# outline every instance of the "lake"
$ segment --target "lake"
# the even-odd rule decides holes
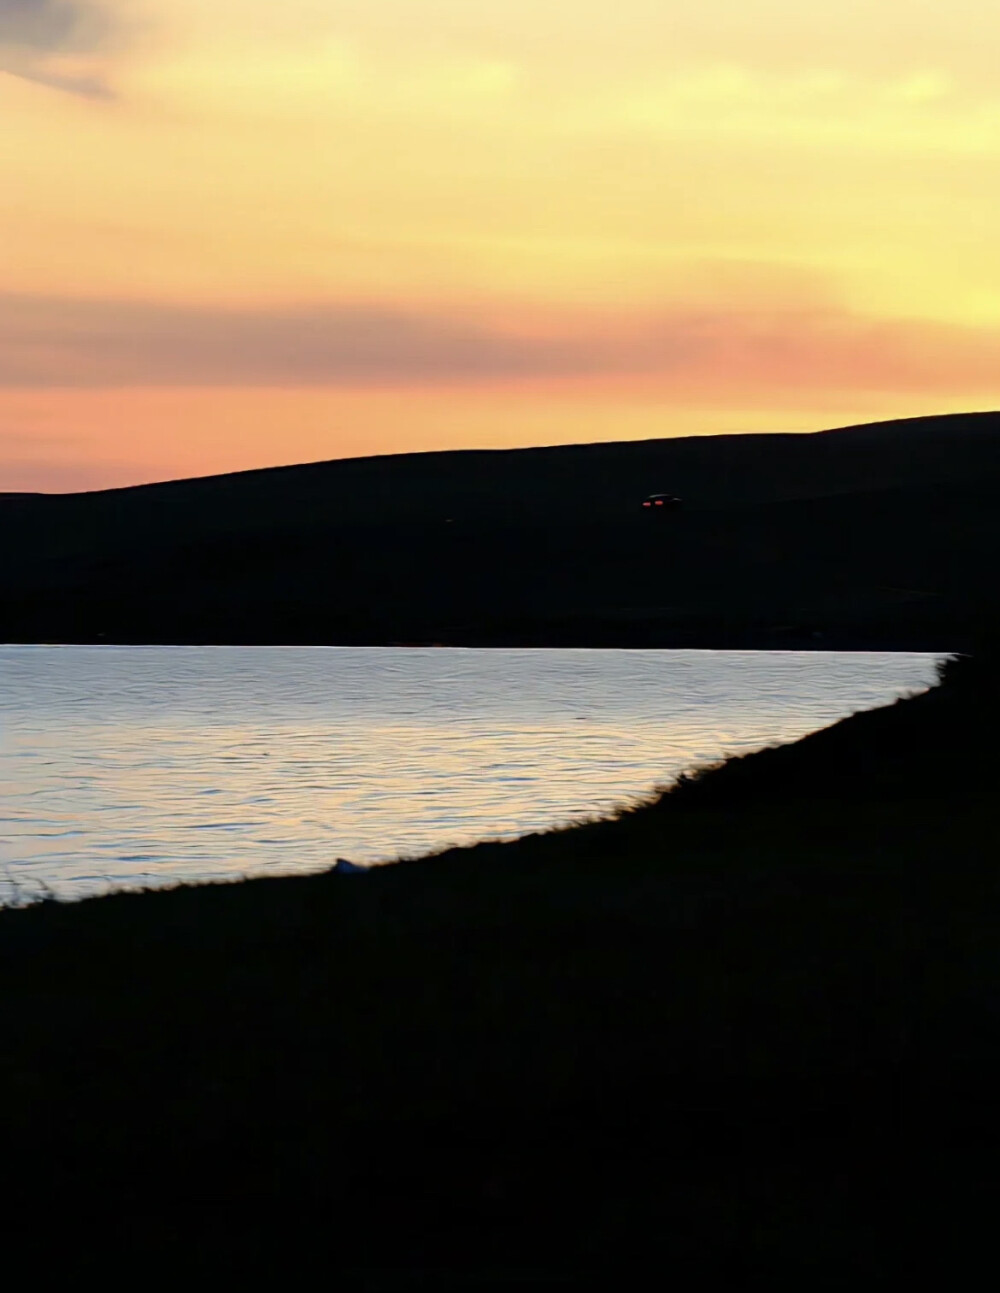
[[[321,870],[343,857],[366,865],[488,838],[508,838],[600,813],[642,796],[693,766],[800,736],[858,710],[877,706],[933,683],[936,655],[908,653],[867,653],[625,650],[0,646],[0,901],[17,901],[47,891],[73,898],[117,888]]]

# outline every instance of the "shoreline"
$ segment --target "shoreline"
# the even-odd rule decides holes
[[[741,1282],[748,1271],[825,1288],[908,1269],[914,1255],[914,1217],[934,1219],[921,1241],[921,1265],[973,1273],[992,1249],[1000,1041],[995,737],[1000,696],[995,666],[959,660],[934,689],[684,779],[659,799],[601,821],[380,867],[361,878],[327,873],[106,897],[0,912],[0,951],[6,1018],[0,1101],[18,1114],[8,1128],[6,1168],[21,1188],[4,1219],[20,1237],[73,1236],[72,1259],[95,1272],[107,1268],[107,1217],[115,1217],[115,1259],[161,1262],[173,1252],[193,1254],[199,1268],[305,1272],[316,1264],[364,1287],[469,1286],[482,1271],[502,1287],[530,1269],[543,1285],[640,1270]]]
[[[305,640],[265,634],[227,639],[206,639],[182,636],[161,638],[84,636],[46,639],[15,638],[0,642],[0,647],[34,646],[43,647],[198,647],[205,648],[252,647],[404,649],[553,650],[759,651],[873,653],[912,653],[948,656],[968,653],[976,647],[977,633],[949,635],[950,644],[943,647],[937,635],[916,637],[849,635],[735,635],[707,638],[698,635],[648,639],[629,636],[555,637],[541,639],[536,636],[484,637],[473,635],[403,639],[385,639],[361,636],[328,641]]]

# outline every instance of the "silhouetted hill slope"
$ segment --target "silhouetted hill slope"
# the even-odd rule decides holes
[[[0,1104],[8,1111],[4,1172],[16,1188],[0,1219],[31,1252],[47,1239],[102,1273],[121,1261],[212,1263],[222,1272],[269,1269],[294,1284],[311,1265],[362,1288],[568,1286],[600,1272],[616,1282],[650,1268],[685,1287],[732,1287],[785,1277],[808,1289],[891,1285],[918,1272],[963,1283],[993,1258],[1000,1046],[996,783],[1000,695],[995,665],[962,663],[935,692],[851,719],[794,745],[736,760],[617,820],[453,853],[356,877],[329,875],[125,896],[0,914],[4,1017]]]
[[[977,414],[911,420],[814,434],[709,437],[489,452],[475,451],[348,460],[79,495],[0,497],[0,540],[12,557],[0,576],[0,637],[12,640],[368,641],[690,643],[813,641],[952,647],[966,643],[978,625],[1000,550],[1000,414]],[[682,512],[654,525],[637,505],[646,492],[678,492],[686,501]]]

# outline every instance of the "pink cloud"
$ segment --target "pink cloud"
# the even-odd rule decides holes
[[[744,299],[732,310],[719,303],[636,314],[591,315],[539,322],[537,318],[495,320],[455,309],[408,310],[362,303],[271,310],[206,308],[123,301],[103,301],[0,294],[0,387],[32,389],[141,387],[332,387],[337,388],[438,387],[553,382],[633,382],[712,401],[742,393],[847,389],[861,391],[996,392],[1000,330],[916,320],[884,320],[825,305],[751,307]]]

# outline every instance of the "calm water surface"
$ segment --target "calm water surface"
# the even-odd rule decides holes
[[[924,654],[669,651],[115,647],[0,647],[0,900],[37,893],[42,885],[73,898],[109,888],[322,869],[341,857],[368,864],[489,837],[510,837],[610,809],[669,781],[690,766],[799,736],[859,709],[874,707],[933,682],[936,657]]]

